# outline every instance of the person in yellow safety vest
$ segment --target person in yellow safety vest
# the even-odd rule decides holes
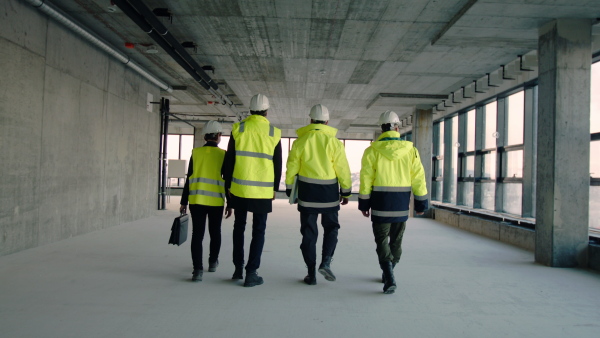
[[[352,184],[350,171],[343,144],[336,137],[337,129],[327,125],[329,120],[329,111],[325,106],[318,104],[311,108],[310,114],[311,124],[297,130],[298,139],[294,142],[287,161],[286,182],[286,195],[290,196],[294,181],[297,175],[298,207],[300,213],[301,233],[303,237],[300,247],[305,262],[308,268],[308,274],[304,279],[305,284],[316,285],[315,269],[316,265],[316,244],[318,237],[317,217],[321,213],[321,223],[324,231],[322,253],[322,261],[318,270],[328,281],[335,281],[336,277],[331,270],[330,265],[338,240],[338,231],[340,227],[338,219],[339,204],[346,205],[351,194],[351,188]]]
[[[266,118],[269,107],[268,98],[261,93],[251,97],[250,108],[251,115],[242,121],[234,124],[222,170],[229,205],[233,208],[235,217],[233,235],[233,261],[235,269],[232,279],[238,280],[243,278],[244,252],[244,234],[248,212],[253,212],[252,237],[246,269],[245,288],[263,284],[264,280],[257,273],[260,263],[264,242],[267,216],[272,210],[272,202],[278,189],[281,176],[282,156],[280,139],[281,133],[280,129],[273,127]]]
[[[422,215],[428,208],[427,190],[425,172],[418,151],[411,142],[400,140],[399,127],[399,119],[396,113],[391,111],[387,111],[381,114],[379,121],[383,133],[363,154],[360,176],[359,209],[366,218],[371,214],[372,227],[376,244],[376,250],[381,268],[383,271],[384,293],[391,294],[396,290],[396,284],[393,273],[394,266],[399,262],[402,252],[401,244],[409,213],[409,206],[411,190],[414,196],[414,209],[417,215]]]
[[[218,258],[221,245],[221,226],[225,195],[224,181],[221,177],[221,168],[226,152],[218,147],[222,133],[222,126],[217,121],[209,121],[204,127],[202,133],[206,142],[203,147],[194,148],[189,162],[188,173],[182,194],[180,212],[184,215],[189,201],[193,225],[191,247],[193,266],[192,281],[202,281],[203,271],[203,248],[202,244],[206,226],[206,218],[208,217],[208,226],[210,237],[209,272],[215,272],[219,263]],[[226,212],[226,218],[231,216],[232,211],[229,207]]]

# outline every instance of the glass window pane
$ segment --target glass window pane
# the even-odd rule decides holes
[[[182,135],[181,138],[181,149],[180,153],[181,159],[189,160],[192,154],[192,152],[194,141],[194,136],[192,135]]]
[[[485,106],[485,128],[484,141],[485,139],[484,149],[491,148],[496,148],[496,137],[494,137],[496,132],[497,110],[497,102],[495,101],[490,103]]]
[[[482,183],[482,208],[494,211],[495,209],[495,183]]]
[[[508,141],[507,145],[514,145],[523,143],[524,120],[524,93],[525,92],[521,91],[508,97],[508,111],[507,115],[508,120],[507,141]]]
[[[491,179],[496,179],[496,152],[491,152],[491,153],[483,155],[483,170],[482,175],[484,178]]]
[[[459,185],[459,189],[462,189],[463,198],[462,205],[468,206],[469,207],[473,207],[474,191],[474,182],[460,182]]]
[[[511,183],[509,184],[504,184],[503,204],[504,212],[513,214],[521,216],[522,211],[522,184],[518,183]]]
[[[591,91],[590,114],[590,133],[596,133],[600,132],[600,62],[592,64],[591,71]]]
[[[432,183],[432,191],[431,196],[432,200],[438,201],[442,201],[443,183],[442,181],[436,181]]]
[[[219,148],[226,150],[227,150],[228,145],[230,137],[228,136],[222,136],[219,144]]]
[[[466,166],[465,177],[474,177],[475,161],[475,156],[473,155],[471,156],[467,156],[466,159]]]
[[[589,215],[589,227],[594,228],[600,230],[600,186],[590,186],[590,192]]]
[[[345,140],[345,144],[346,154],[350,168],[351,175],[352,181],[352,192],[358,192],[360,185],[360,175],[361,163],[362,157],[366,148],[370,147],[370,141],[364,140]]]
[[[285,183],[286,177],[286,169],[287,161],[289,153],[289,138],[281,138],[280,143],[281,141],[282,157],[282,173],[279,187],[280,191],[285,191],[286,187]]]
[[[522,149],[517,151],[510,151],[503,154],[506,164],[506,171],[503,176],[508,178],[512,177],[513,178],[523,178],[523,153]]]
[[[475,149],[475,110],[473,109],[467,113],[467,138],[466,143],[467,141],[466,147],[467,151],[474,151]]]
[[[590,175],[591,177],[600,178],[600,141],[595,141],[590,143]]]
[[[168,135],[167,142],[167,159],[179,159],[179,141],[180,135]]]

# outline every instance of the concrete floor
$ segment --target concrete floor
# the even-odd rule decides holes
[[[154,217],[95,232],[6,256],[0,258],[0,337],[362,337],[598,337],[600,328],[600,274],[586,270],[548,268],[534,263],[532,253],[429,220],[411,219],[405,235],[404,256],[396,271],[399,288],[395,295],[384,295],[369,222],[360,215],[353,201],[340,212],[340,239],[332,267],[338,278],[337,282],[327,282],[320,275],[316,286],[307,286],[301,282],[306,272],[298,247],[300,239],[297,211],[283,200],[277,200],[274,213],[269,216],[266,242],[260,274],[265,278],[265,285],[245,289],[240,282],[232,281],[231,245],[232,219],[223,221],[223,242],[219,267],[216,273],[205,272],[203,283],[189,282],[191,274],[190,240],[180,247],[167,245],[170,226],[179,198],[173,198],[168,211],[157,211]]]

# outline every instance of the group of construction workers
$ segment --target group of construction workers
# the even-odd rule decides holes
[[[272,205],[281,177],[282,165],[281,130],[271,125],[267,117],[270,106],[268,98],[262,94],[256,94],[250,100],[250,116],[233,125],[227,151],[218,148],[222,133],[221,124],[211,120],[203,128],[204,146],[193,149],[181,201],[180,213],[185,213],[188,203],[193,223],[191,250],[193,264],[192,281],[201,281],[204,271],[202,242],[204,237],[207,217],[210,237],[209,272],[216,271],[221,244],[221,224],[223,212],[226,219],[234,214],[233,245],[234,280],[244,280],[244,287],[260,286],[265,281],[258,274],[264,244],[267,216],[272,210]],[[336,281],[331,265],[338,239],[340,205],[346,205],[351,194],[352,181],[344,146],[336,137],[337,129],[329,126],[329,110],[318,103],[309,110],[310,124],[297,130],[298,138],[293,144],[288,156],[286,174],[286,194],[297,202],[300,215],[301,251],[308,270],[304,282],[309,285],[317,285],[316,271],[329,281]],[[371,217],[378,258],[382,271],[383,293],[393,294],[396,288],[393,268],[400,261],[402,239],[408,217],[411,192],[414,200],[414,212],[421,216],[428,207],[426,180],[419,153],[412,143],[400,140],[398,115],[391,111],[385,111],[378,120],[383,132],[365,151],[362,158],[358,208],[365,217]],[[248,212],[252,212],[252,238],[244,273],[244,236]],[[320,213],[323,230],[322,260],[317,270],[316,244],[318,237],[317,218]]]

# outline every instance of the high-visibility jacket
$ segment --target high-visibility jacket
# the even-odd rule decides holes
[[[212,146],[206,146],[192,149],[192,159],[193,171],[192,175],[188,178],[189,182],[189,203],[210,206],[223,206],[225,195],[224,181],[221,177],[221,168],[226,152],[222,149]]]
[[[316,213],[324,213],[339,210],[339,200],[340,194],[344,197],[350,197],[352,184],[350,171],[343,144],[336,137],[337,129],[323,124],[311,124],[297,130],[298,139],[294,142],[287,161],[286,180],[286,189],[292,189],[294,178],[298,174],[298,210],[303,212]]]
[[[232,135],[235,141],[235,164],[232,177],[230,191],[235,196],[244,198],[265,199],[272,199],[276,187],[274,187],[274,174],[273,157],[275,148],[280,141],[281,135],[281,130],[272,126],[264,116],[258,115],[252,115],[242,121],[233,125],[232,130]]]
[[[366,149],[363,155],[360,176],[359,209],[365,211],[371,210],[371,220],[375,223],[394,223],[406,221],[409,215],[409,205],[411,190],[414,196],[414,207],[416,212],[425,211],[428,207],[426,180],[425,174],[418,151],[410,141],[400,141],[398,132],[389,131],[384,133]]]

